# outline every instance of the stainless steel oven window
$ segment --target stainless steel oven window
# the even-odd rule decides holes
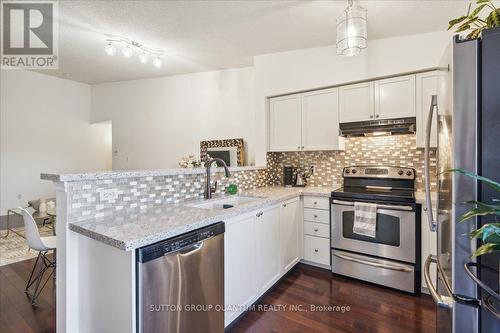
[[[399,229],[399,245],[395,246],[381,242],[374,242],[373,239],[366,237],[344,237],[350,235],[349,229],[352,232],[352,222],[349,222],[354,213],[354,207],[352,202],[347,204],[331,204],[331,245],[333,248],[372,255],[395,260],[411,263],[415,263],[416,256],[415,251],[415,231],[416,215],[414,210],[395,210],[386,208],[378,208],[377,217],[384,216],[382,221],[398,221]],[[384,239],[388,241],[394,242],[396,236],[392,235]],[[384,228],[388,227],[390,223],[382,222]],[[408,209],[412,208],[409,206],[402,206]],[[344,223],[344,216],[348,219]],[[348,228],[344,231],[344,227]],[[378,239],[381,240],[382,236]]]

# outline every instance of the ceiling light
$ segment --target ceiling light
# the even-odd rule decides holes
[[[105,50],[106,54],[110,56],[114,56],[116,53],[116,48],[110,41],[108,45],[106,45]]]
[[[148,62],[148,55],[146,53],[142,53],[139,55],[139,59],[140,63],[145,64]]]
[[[150,58],[153,59],[153,65],[157,68],[162,68],[162,62],[161,58],[165,52],[161,49],[155,48],[151,48],[139,42],[123,37],[116,36],[112,36],[108,35],[110,37],[105,41],[108,43],[105,47],[105,51],[109,56],[116,54],[117,50],[117,46],[120,47],[123,56],[127,58],[131,58],[134,54],[138,55],[139,62],[142,64],[147,64],[150,60]]]
[[[157,68],[161,68],[162,66],[162,61],[160,57],[156,57],[153,61],[153,65]]]
[[[129,45],[126,46],[126,47],[122,49],[122,53],[124,57],[129,58],[133,55],[133,52]]]
[[[366,48],[367,34],[367,11],[363,7],[353,4],[353,0],[348,0],[348,6],[344,11],[337,19],[337,41],[336,45],[337,49],[337,55],[348,56],[353,56],[362,52],[362,50]]]

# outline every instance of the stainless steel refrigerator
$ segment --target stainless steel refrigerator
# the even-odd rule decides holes
[[[486,223],[494,221],[493,217],[474,218],[462,223],[459,222],[462,215],[472,207],[464,203],[471,200],[493,203],[499,196],[494,190],[470,177],[457,173],[445,172],[453,168],[460,168],[499,181],[500,177],[500,29],[492,29],[484,32],[481,40],[461,41],[455,36],[452,47],[451,81],[453,82],[451,91],[438,92],[443,96],[434,96],[430,102],[430,114],[436,113],[438,125],[437,176],[437,207],[433,207],[437,213],[434,217],[432,208],[427,210],[430,227],[437,230],[437,255],[428,257],[423,268],[430,293],[437,305],[437,332],[474,333],[500,332],[499,253],[487,254],[476,259],[469,256],[480,244],[466,236],[470,231]],[[432,121],[428,120],[426,137],[426,182],[427,206],[432,207],[429,167],[429,140]],[[437,265],[436,286],[433,286],[430,277],[430,265]],[[441,97],[449,97],[449,103],[445,102],[446,98]]]

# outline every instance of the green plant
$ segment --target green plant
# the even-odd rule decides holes
[[[475,39],[480,37],[483,30],[496,27],[500,27],[500,8],[496,8],[491,0],[477,0],[475,4],[479,5],[471,12],[471,8],[472,2],[469,6],[467,14],[449,21],[448,31],[455,26],[455,32],[462,32],[471,30],[466,37],[466,39]],[[480,18],[479,15],[484,9],[489,9],[491,10],[485,18]]]
[[[482,245],[470,256],[474,257],[500,250],[500,223],[489,223],[484,225],[480,228],[471,232],[469,235],[472,238],[478,238],[482,240]],[[473,217],[478,216],[488,216],[486,215],[500,216],[500,205],[494,204],[488,204],[474,200],[465,203],[475,206],[462,216],[460,222],[464,222]],[[494,181],[485,177],[480,176],[476,174],[459,169],[451,169],[450,172],[457,172],[476,179],[491,187],[500,193],[500,183]],[[498,198],[492,201],[499,202]]]

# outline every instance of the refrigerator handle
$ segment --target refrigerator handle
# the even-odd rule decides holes
[[[430,186],[430,143],[431,131],[433,115],[434,111],[437,110],[437,95],[432,95],[429,113],[427,118],[426,131],[425,143],[424,156],[424,163],[425,185],[425,192],[426,208],[427,206],[426,212],[429,225],[430,231],[436,231],[436,222],[434,219],[432,206]]]
[[[425,261],[424,270],[424,278],[431,296],[438,307],[447,308],[452,308],[455,302],[452,296],[446,296],[438,294],[436,289],[432,282],[430,275],[430,267],[431,263],[437,264],[437,257],[433,255],[429,255]],[[446,285],[445,285],[448,292],[451,293]],[[440,274],[440,270],[438,268],[438,274]]]

